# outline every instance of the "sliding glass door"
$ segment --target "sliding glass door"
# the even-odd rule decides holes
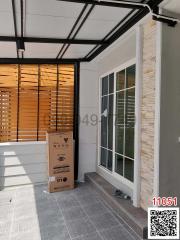
[[[106,76],[101,79],[102,92],[101,93],[101,132],[100,155],[100,165],[107,169],[111,171],[113,175],[117,174],[129,181],[134,182],[134,137],[135,115],[135,65],[131,66]]]
[[[111,171],[112,171],[113,148],[113,112],[114,92],[114,75],[113,73],[109,75],[102,78],[102,82],[101,103],[101,148],[100,146],[101,154],[101,165]]]

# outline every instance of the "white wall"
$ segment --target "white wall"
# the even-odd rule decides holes
[[[179,24],[174,28],[169,27],[165,24],[163,24],[162,31],[162,56],[161,89],[160,130],[160,141],[159,174],[159,189],[160,195],[165,197],[170,196],[176,196],[180,207],[180,189],[179,185],[180,181],[180,176],[179,172],[180,168],[180,139],[179,141],[180,133],[180,26]],[[171,16],[173,15],[171,12]]]
[[[80,70],[80,120],[81,118],[79,129],[79,172],[78,181],[84,181],[84,173],[91,172],[96,172],[96,156],[97,134],[97,123],[93,127],[91,120],[92,115],[94,117],[98,115],[98,85],[97,66],[95,62],[91,63],[81,63]]]
[[[136,36],[135,31],[128,33],[124,38],[120,38],[117,42],[110,47],[104,52],[102,54],[99,58],[98,63],[98,72],[99,76],[100,76],[110,71],[115,68],[120,66],[132,59],[136,57]]]
[[[47,183],[47,156],[46,152],[47,148],[45,142],[29,142],[25,143],[1,143],[0,146],[0,190],[7,187],[18,186],[28,184]]]

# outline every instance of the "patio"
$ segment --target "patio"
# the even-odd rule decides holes
[[[21,239],[32,240],[66,240],[70,239],[77,240],[128,240],[138,239],[135,233],[118,218],[116,216],[113,211],[105,201],[101,199],[100,195],[87,183],[81,184],[76,188],[74,190],[49,194],[46,185],[32,186],[23,187],[1,192],[0,197],[0,240],[17,240]]]

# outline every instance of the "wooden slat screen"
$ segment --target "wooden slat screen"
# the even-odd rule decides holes
[[[74,100],[74,65],[49,65],[0,65],[0,122],[1,126],[0,133],[0,142],[17,141],[41,141],[45,140],[45,135],[47,130],[73,130]]]

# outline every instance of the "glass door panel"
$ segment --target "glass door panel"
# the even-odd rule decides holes
[[[123,154],[124,150],[123,148],[124,142],[124,93],[123,91],[116,93],[116,114],[115,131],[115,152],[121,154]]]
[[[107,106],[108,98],[109,97],[106,96],[102,97],[101,113],[101,146],[105,147],[106,149],[107,147],[107,138],[108,140],[107,135],[108,127],[107,123],[108,123],[106,114],[107,110]]]
[[[108,149],[112,150],[113,148],[113,103],[114,99],[112,98],[114,98],[113,94],[111,95],[109,95],[108,111]]]
[[[126,107],[125,124],[125,156],[132,158],[134,158],[134,134],[135,116],[135,88],[131,88],[126,91]]]
[[[124,70],[117,73],[116,76],[116,113],[115,136],[115,172],[119,174],[125,178],[133,182],[134,162],[134,136],[135,114],[135,65],[129,67]]]
[[[113,151],[112,153],[113,147],[113,120],[114,90],[114,73],[111,74],[106,76],[107,77],[102,78],[102,86],[101,107],[101,141],[100,145],[101,149],[101,155],[100,164],[104,167],[111,171],[112,171],[112,167]]]

